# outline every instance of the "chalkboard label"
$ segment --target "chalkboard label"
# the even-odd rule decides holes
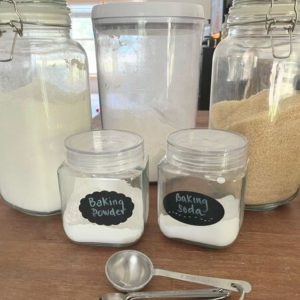
[[[81,212],[83,217],[87,219],[92,223],[95,223],[99,225],[104,225],[108,226],[113,225],[117,225],[124,222],[131,217],[134,209],[134,204],[131,199],[123,194],[114,192],[104,191],[99,192],[95,192],[86,196],[85,198],[81,199],[79,209]]]
[[[223,206],[216,200],[206,195],[198,193],[185,191],[179,191],[168,194],[164,199],[163,204],[165,209],[168,214],[173,218],[183,223],[199,226],[205,226],[214,224],[220,221],[224,216],[225,212]]]

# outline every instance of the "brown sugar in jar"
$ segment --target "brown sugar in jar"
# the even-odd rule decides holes
[[[249,141],[249,159],[248,172],[245,193],[245,204],[248,209],[268,209],[276,207],[289,201],[295,197],[299,189],[300,181],[300,93],[296,93],[273,104],[269,102],[269,90],[262,90],[262,91],[246,99],[236,101],[232,100],[218,102],[211,107],[210,120],[210,127],[220,129],[235,131],[245,135]]]

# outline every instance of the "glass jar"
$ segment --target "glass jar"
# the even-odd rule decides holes
[[[300,181],[300,92],[300,30],[298,18],[299,1],[291,0],[282,1],[260,0],[234,0],[227,22],[229,27],[229,34],[218,46],[214,55],[212,79],[210,115],[210,128],[230,130],[244,134],[249,139],[249,161],[247,181],[245,192],[246,209],[259,210],[273,209],[288,202],[295,197],[299,189]]]
[[[247,161],[247,139],[240,135],[222,130],[202,129],[186,129],[169,135],[166,155],[159,165],[158,196],[158,221],[160,229],[165,236],[175,239],[206,246],[219,248],[228,246],[235,241],[239,233],[244,213],[243,195]]]
[[[59,169],[58,173],[62,205],[63,226],[66,234],[72,241],[79,243],[112,246],[125,246],[135,243],[142,236],[148,216],[148,162],[144,155],[143,139],[139,136],[130,132],[109,130],[92,131],[74,135],[66,139],[65,145],[66,151],[66,160]]]
[[[108,3],[95,6],[92,13],[93,22],[96,44],[96,50],[98,66],[98,76],[101,104],[101,113],[103,128],[108,129],[123,129],[136,132],[144,138],[146,151],[149,155],[150,166],[150,181],[157,181],[157,166],[165,152],[165,141],[170,133],[179,129],[195,127],[197,110],[202,34],[204,24],[203,7],[194,3],[174,3],[162,1],[144,2],[135,2],[123,1],[123,3]]]
[[[87,60],[86,56],[81,46],[70,39],[70,22],[69,11],[64,0],[48,1],[23,1],[0,1],[0,138],[1,142],[0,153],[0,193],[7,204],[23,212],[34,215],[48,215],[60,212],[61,206],[56,172],[64,157],[64,139],[68,136],[77,132],[91,130],[91,118]]]

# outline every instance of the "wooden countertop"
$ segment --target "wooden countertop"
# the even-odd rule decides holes
[[[236,242],[230,248],[214,250],[191,245],[168,239],[161,234],[156,219],[156,185],[150,185],[150,211],[148,223],[144,234],[141,240],[133,246],[128,248],[145,252],[153,260],[154,266],[171,270],[210,276],[248,280],[253,286],[253,292],[247,295],[247,299],[258,300],[283,300],[300,299],[300,196],[289,204],[270,212],[246,212],[243,226]],[[70,300],[96,300],[101,294],[113,291],[104,274],[104,265],[109,256],[119,249],[114,248],[77,245],[70,242],[64,234],[60,216],[41,218],[29,216],[15,211],[0,201],[0,300],[7,300]],[[146,289],[152,290],[198,288],[198,286],[169,279],[156,277],[149,284]],[[208,116],[200,114],[200,123],[206,124]],[[237,299],[236,294],[229,299]]]

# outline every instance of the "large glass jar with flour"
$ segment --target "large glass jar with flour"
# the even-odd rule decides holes
[[[143,139],[132,132],[111,130],[103,130],[101,131],[92,131],[76,134],[66,139],[65,145],[66,151],[66,157],[65,161],[58,170],[62,206],[63,226],[66,234],[73,242],[106,246],[125,246],[137,242],[142,236],[148,216],[148,160],[144,153]]]
[[[186,3],[187,1],[176,3],[162,1],[144,2],[134,2],[124,1],[120,3],[108,3],[95,6],[92,13],[97,52],[99,89],[102,120],[103,127],[107,129],[124,129],[136,132],[144,138],[146,151],[149,155],[150,165],[150,181],[157,181],[157,165],[164,154],[166,141],[168,134],[179,129],[195,127],[197,109],[203,18],[203,9],[201,5]]]
[[[86,55],[80,46],[70,39],[70,24],[69,11],[64,0],[48,1],[41,0],[37,1],[0,1],[0,139],[1,143],[0,152],[0,192],[4,200],[10,205],[21,211],[35,215],[50,215],[60,211],[61,206],[56,171],[64,157],[64,139],[71,134],[84,130],[89,130],[91,122],[88,77]]]
[[[280,1],[262,0],[258,1],[250,0],[234,0],[228,19],[229,35],[217,47],[214,57],[211,96],[210,127],[236,131],[245,135],[249,140],[249,164],[247,181],[245,193],[245,201],[247,209],[261,210],[272,209],[288,202],[296,196],[300,185],[300,56],[300,46],[299,1],[291,0]]]

